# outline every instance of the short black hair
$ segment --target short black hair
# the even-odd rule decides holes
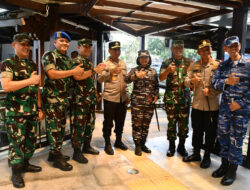
[[[148,67],[150,67],[151,63],[152,65],[152,60],[150,55],[149,58],[149,62],[147,66]],[[136,62],[138,66],[142,66],[141,65],[139,61],[140,56],[139,58],[138,56]]]

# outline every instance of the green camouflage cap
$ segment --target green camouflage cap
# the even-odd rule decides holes
[[[174,47],[180,46],[184,46],[184,41],[182,40],[173,40],[172,45]]]
[[[32,40],[30,36],[25,33],[18,33],[20,34],[15,34],[13,37],[13,41],[16,41],[22,43],[20,42],[25,42],[26,41],[30,43],[28,44],[32,44]]]
[[[83,46],[89,45],[92,46],[92,40],[84,38],[78,41],[78,46],[82,45]]]

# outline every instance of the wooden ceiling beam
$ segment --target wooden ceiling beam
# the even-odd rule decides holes
[[[203,15],[199,15],[194,17],[186,18],[187,19],[180,18],[176,19],[169,23],[159,25],[156,27],[152,27],[144,29],[143,29],[138,32],[139,36],[143,35],[157,32],[169,29],[170,28],[176,27],[181,25],[190,24],[190,23],[198,21],[204,19],[216,16],[225,14],[230,12],[232,11],[225,9],[221,9],[223,10],[218,10],[212,11],[208,13],[204,13]]]
[[[239,8],[243,6],[243,1],[241,0],[230,1],[230,0],[223,1],[221,0],[188,0],[191,2],[195,2],[207,4],[217,6],[222,6],[234,8]]]
[[[149,3],[151,4],[153,2],[148,2],[142,6],[138,5],[125,3],[121,2],[111,1],[102,0],[97,3],[96,6],[106,6],[119,8],[130,9],[138,11],[140,11],[152,13],[162,14],[174,16],[181,17],[188,15],[187,13],[178,12],[173,10],[160,9],[152,7],[148,7]]]
[[[87,0],[51,0],[53,1],[62,2],[66,2],[79,3],[79,4],[82,3],[90,2]]]
[[[186,7],[187,8],[191,8],[205,10],[214,10],[210,8],[206,8],[201,6],[196,5],[188,4],[183,1],[184,2],[179,1],[175,1],[163,0],[165,1],[161,0],[144,0],[147,1],[154,2],[171,5],[178,6]]]
[[[119,11],[111,10],[112,11],[107,10],[97,9],[92,8],[94,9],[91,9],[89,13],[91,14],[89,15],[100,15],[98,16],[105,15],[111,15],[125,17],[137,18],[145,20],[150,20],[155,21],[155,20],[163,22],[169,22],[173,20],[174,19],[169,19],[161,17],[157,17],[153,16],[143,15],[136,13],[127,13]]]
[[[33,2],[35,1],[25,0],[5,0],[5,2],[11,5],[12,5],[24,8],[33,10],[42,12],[46,12],[46,5],[41,3]]]
[[[146,21],[134,20],[129,20],[117,19],[112,22],[115,22],[129,24],[143,25],[148,26],[155,26],[159,24],[159,23],[150,22]]]

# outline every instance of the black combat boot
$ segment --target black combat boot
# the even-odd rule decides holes
[[[146,153],[151,153],[151,151],[146,145],[145,146],[146,142],[147,135],[143,137],[141,143],[141,150]]]
[[[63,171],[71,171],[73,168],[73,166],[66,162],[62,154],[60,153],[55,153],[57,154],[53,155],[54,158],[53,167],[61,169]]]
[[[233,184],[234,180],[235,182],[236,177],[236,173],[238,165],[234,164],[231,164],[230,162],[229,167],[227,173],[225,174],[221,181],[221,184],[225,186],[227,186]]]
[[[92,137],[93,136],[90,137],[86,140],[84,140],[83,148],[82,149],[82,153],[90,154],[94,155],[98,155],[99,153],[99,151],[93,148],[93,146],[92,148],[90,144]]]
[[[197,161],[201,161],[200,149],[196,149],[195,147],[193,154],[189,156],[187,156],[183,158],[183,162],[190,162]]]
[[[24,160],[23,172],[31,172],[34,173],[39,172],[43,169],[39,166],[37,166],[30,164],[28,160]]]
[[[221,160],[221,164],[219,168],[212,173],[212,177],[217,178],[219,178],[223,176],[227,173],[229,167],[229,163],[227,159],[226,158],[222,158]]]
[[[21,188],[25,187],[24,181],[22,176],[21,174],[23,170],[23,165],[21,164],[14,164],[16,165],[12,165],[12,173],[11,180],[13,184],[13,186],[17,188]]]
[[[179,143],[177,148],[177,152],[183,157],[188,156],[188,154],[185,148],[185,139],[179,139]]]
[[[167,152],[167,156],[170,157],[172,157],[175,153],[175,141],[170,140],[169,143],[169,148]]]
[[[113,150],[110,142],[110,138],[105,138],[105,146],[104,150],[106,153],[106,154],[110,155],[114,155],[114,151]]]
[[[79,163],[84,164],[88,163],[88,161],[86,157],[85,158],[80,149],[81,148],[74,148],[74,151],[72,159],[78,162]]]
[[[140,156],[142,155],[142,149],[140,143],[137,143],[135,146],[135,155]]]
[[[48,161],[53,162],[55,159],[55,153],[54,155],[52,151],[49,152]],[[66,155],[62,155],[64,160],[67,161],[71,160],[70,159],[70,157]]]
[[[204,168],[205,169],[210,167],[211,161],[210,156],[210,152],[209,151],[205,151],[202,161],[200,165],[200,168]]]
[[[121,136],[117,136],[116,139],[114,146],[117,148],[121,149],[122,150],[127,150],[128,148],[122,141],[122,137]]]

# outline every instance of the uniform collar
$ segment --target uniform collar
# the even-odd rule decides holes
[[[24,59],[19,57],[15,54],[15,57],[14,58],[21,61],[28,61],[28,58]]]
[[[56,49],[53,51],[58,55],[67,57],[67,55],[65,54],[63,54]]]

